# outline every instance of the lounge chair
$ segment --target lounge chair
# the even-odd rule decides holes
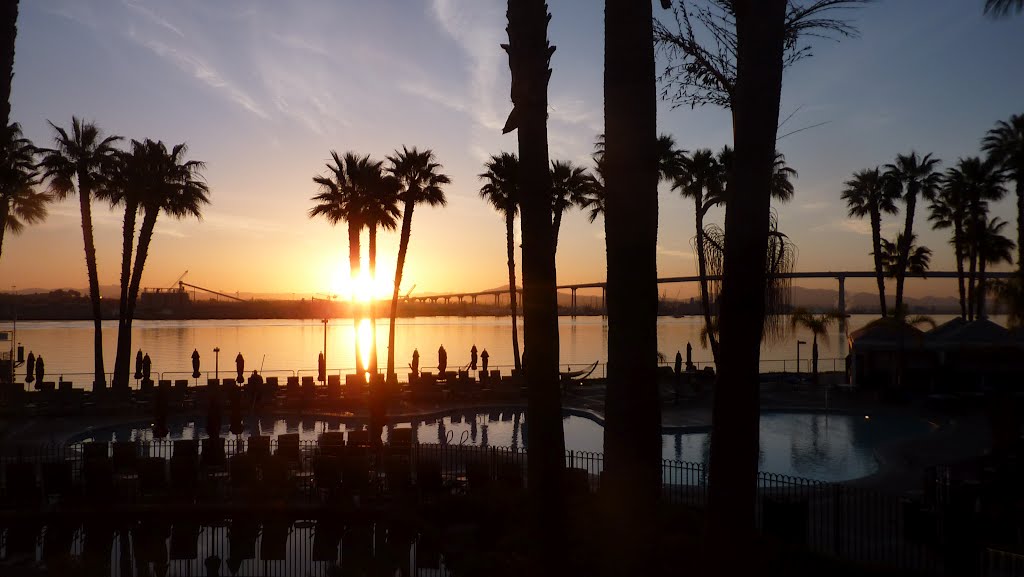
[[[167,490],[167,478],[165,468],[166,461],[162,458],[158,457],[143,457],[138,460],[137,468],[139,476],[139,486],[140,492],[144,495],[150,495],[162,493]]]
[[[341,477],[340,458],[336,456],[318,456],[313,459],[312,469],[314,485],[317,490],[325,492],[329,500],[340,485]]]
[[[45,462],[41,467],[41,473],[44,493],[49,496],[53,495],[62,496],[68,495],[72,489],[72,472],[71,463],[67,461]]]
[[[268,436],[253,436],[249,438],[248,454],[257,459],[262,460],[270,457],[271,452],[270,447],[271,438]]]
[[[298,392],[300,389],[299,377],[295,376],[288,376],[286,380],[286,390],[290,397],[294,392]]]
[[[5,468],[6,478],[6,496],[9,503],[16,507],[32,506],[36,503],[40,495],[36,479],[35,467],[33,463],[25,462],[14,462],[7,464]]]
[[[338,546],[343,532],[342,528],[337,522],[333,521],[319,521],[314,530],[314,535],[311,556],[311,560],[315,562],[321,562],[336,563],[338,559]]]
[[[318,446],[322,455],[341,456],[344,452],[345,444],[344,433],[339,431],[329,431],[321,434],[318,440]]]
[[[315,395],[316,388],[315,381],[313,376],[303,376],[301,379],[301,383],[302,391],[303,395],[308,397]]]
[[[134,470],[136,465],[138,454],[138,444],[133,441],[115,441],[112,446],[112,459],[115,472],[122,473]]]
[[[368,455],[359,455],[349,454],[341,458],[341,467],[342,489],[345,494],[350,495],[362,495],[366,493],[369,486],[369,480],[370,460]]]
[[[170,546],[170,560],[194,560],[198,558],[198,548],[197,544],[200,528],[198,524],[176,521],[172,527],[171,531]]]
[[[389,433],[388,442],[389,446],[406,451],[408,450],[412,443],[412,428],[392,428]]]
[[[385,478],[387,489],[390,493],[403,493],[408,491],[412,487],[411,467],[407,456],[392,455],[387,457],[385,464]]]
[[[86,462],[97,459],[105,459],[109,457],[109,448],[107,442],[94,441],[82,444],[82,457],[84,462]]]
[[[258,479],[256,461],[251,454],[236,454],[229,459],[230,485],[235,491],[248,492],[256,488],[258,484]]]
[[[55,521],[48,523],[44,534],[41,560],[51,566],[57,566],[70,560],[71,548],[78,525],[73,522],[65,520],[63,521]]]
[[[202,438],[202,452],[200,456],[200,466],[204,469],[216,469],[223,470],[226,466],[225,439],[220,437]]]
[[[260,542],[260,559],[267,561],[282,561],[286,559],[288,535],[291,526],[291,522],[273,521],[262,524],[262,534]]]
[[[261,492],[264,498],[273,499],[282,499],[288,496],[291,488],[290,483],[290,466],[288,461],[283,457],[279,455],[265,457],[260,466],[261,474]]]
[[[277,437],[277,448],[276,455],[283,458],[289,463],[296,466],[301,461],[300,440],[299,433],[291,433],[289,434],[282,434]]]
[[[368,430],[358,429],[360,430],[353,430],[348,432],[348,440],[347,447],[370,447],[370,434]]]

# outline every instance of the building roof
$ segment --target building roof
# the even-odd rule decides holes
[[[914,347],[922,342],[924,335],[922,331],[913,326],[891,317],[878,319],[859,329],[850,333],[849,338],[851,349],[880,348],[890,349],[897,346]]]
[[[988,319],[980,319],[968,322],[955,323],[951,321],[927,333],[925,337],[929,347],[938,348],[989,347],[1010,346],[1014,345],[1014,339],[1009,330]]]

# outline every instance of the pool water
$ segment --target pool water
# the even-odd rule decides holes
[[[933,427],[926,422],[916,418],[797,412],[774,412],[760,415],[760,471],[827,481],[842,481],[870,475],[879,468],[874,451],[881,445],[912,436],[927,434]],[[383,434],[385,441],[391,428],[412,428],[414,442],[460,444],[528,449],[528,422],[523,408],[447,412],[424,418],[395,420],[386,427]],[[365,428],[365,421],[330,417],[253,417],[246,418],[241,437],[298,433],[302,440],[315,441],[324,431],[347,431]],[[710,453],[710,435],[708,431],[679,430],[662,432],[662,455],[664,459],[703,463],[707,464]],[[603,426],[597,419],[581,414],[565,414],[563,421],[566,449],[572,451],[603,452]],[[147,423],[86,430],[71,442],[135,440],[153,440],[152,427]],[[205,417],[173,419],[169,424],[169,440],[206,438]],[[225,423],[221,435],[227,437],[232,436]]]

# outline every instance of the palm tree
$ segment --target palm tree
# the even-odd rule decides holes
[[[1021,12],[1024,8],[1024,0],[986,0],[984,12],[998,18],[1008,16],[1012,11]]]
[[[668,173],[663,169],[666,147],[658,144],[656,116],[657,106],[652,3],[629,0],[606,0],[605,5],[605,47],[604,90],[606,138],[602,172],[605,188],[605,221],[607,266],[608,350],[608,384],[606,390],[605,471],[607,503],[612,514],[610,540],[616,544],[609,573],[654,573],[652,544],[660,482],[660,425],[658,393],[655,376],[657,353],[657,310],[658,300],[656,250],[658,221],[658,181]]]
[[[1015,181],[1015,189],[1017,200],[1017,248],[1018,252],[1017,263],[1019,268],[1024,267],[1024,115],[1014,115],[1007,121],[999,121],[996,126],[988,132],[983,142],[983,148],[987,153],[990,159],[1000,164],[1002,168],[1006,171],[1007,177]],[[989,4],[1003,4],[1008,8],[1010,3],[1005,0],[989,0]],[[1016,0],[1018,11],[1021,6],[1022,0]]]
[[[904,229],[901,238],[909,244],[902,246],[895,269],[896,289],[895,308],[900,309],[903,302],[904,279],[910,251],[909,243],[913,237],[913,226],[918,196],[932,201],[943,177],[936,170],[941,161],[928,154],[920,156],[913,150],[909,155],[898,155],[895,163],[886,165],[885,177],[888,185],[899,191],[906,208]]]
[[[139,205],[143,214],[129,287],[128,304],[122,328],[127,335],[123,367],[126,385],[128,361],[131,349],[130,335],[143,272],[157,219],[161,213],[178,220],[191,216],[201,220],[203,206],[209,204],[209,189],[201,174],[206,165],[200,160],[184,160],[188,150],[186,143],[177,144],[169,150],[163,142],[147,139],[141,143],[132,141],[133,155],[138,149],[145,162],[140,171]]]
[[[947,172],[946,186],[955,192],[964,206],[964,255],[968,262],[967,304],[968,320],[973,320],[977,310],[976,291],[978,285],[976,273],[978,269],[978,243],[984,231],[990,201],[997,201],[1005,195],[1004,174],[996,163],[989,159],[984,161],[976,157],[961,159],[956,166]]]
[[[347,225],[349,251],[350,281],[354,287],[360,276],[360,233],[365,224],[360,219],[358,208],[358,200],[365,189],[366,176],[371,162],[368,156],[360,157],[352,152],[346,152],[343,157],[332,149],[331,154],[333,162],[326,165],[330,175],[324,176],[320,175],[314,176],[313,180],[320,188],[320,193],[310,199],[316,203],[307,215],[311,218],[324,217],[332,226],[344,221]],[[356,339],[356,374],[363,375],[365,371],[359,351],[358,339]],[[353,315],[354,331],[358,334],[359,315]],[[356,294],[353,289],[353,299]]]
[[[396,230],[401,213],[398,208],[400,185],[398,179],[383,172],[382,162],[375,162],[372,169],[369,173],[364,192],[356,201],[359,206],[360,218],[365,224],[368,230],[368,258],[370,287],[376,287],[376,241],[378,228],[391,231]],[[377,375],[376,330],[376,308],[375,295],[370,291],[370,324],[371,328],[370,371]]]
[[[446,175],[439,172],[443,167],[435,161],[434,153],[430,150],[419,151],[415,148],[409,149],[403,146],[402,151],[388,157],[388,172],[398,180],[402,189],[399,194],[399,201],[403,203],[402,222],[390,316],[387,368],[387,377],[390,382],[398,380],[395,371],[395,327],[399,295],[405,261],[410,241],[412,219],[415,207],[420,204],[436,207],[446,205],[445,193],[442,187],[451,183],[451,179]]]
[[[799,308],[794,310],[790,318],[791,328],[795,330],[799,327],[803,327],[811,332],[813,337],[812,346],[812,368],[813,382],[816,386],[819,382],[818,363],[818,336],[824,337],[827,336],[828,331],[832,324],[843,318],[841,313],[836,312],[832,312],[821,314],[814,314],[805,309]]]
[[[515,277],[514,221],[519,212],[518,171],[518,157],[511,153],[502,153],[498,155],[493,155],[485,164],[486,172],[477,176],[486,183],[480,188],[480,196],[504,217],[506,226],[506,240],[509,277],[509,291],[512,320],[512,339],[515,371],[522,371],[518,340],[517,317],[517,289]]]
[[[13,123],[0,133],[0,257],[2,257],[4,236],[7,230],[16,235],[21,233],[26,224],[33,224],[43,221],[47,215],[46,205],[51,201],[50,196],[43,192],[36,191],[35,187],[39,184],[39,176],[35,162],[36,149],[30,141],[22,136],[20,125]]]
[[[900,263],[903,253],[901,247],[905,244],[909,245],[909,253],[903,275],[907,272],[914,274],[924,275],[929,269],[932,251],[928,247],[915,245],[917,236],[913,235],[909,243],[905,242],[901,232],[893,241],[881,239],[881,258],[886,275],[890,278],[896,278],[900,271]],[[901,304],[901,307],[893,309],[895,314],[906,309]]]
[[[72,117],[71,134],[49,121],[55,132],[55,148],[42,150],[43,157],[40,163],[44,178],[49,181],[49,192],[57,199],[62,199],[77,191],[79,200],[90,295],[94,325],[94,388],[103,388],[106,384],[102,347],[102,314],[91,212],[91,202],[96,182],[101,181],[104,167],[108,165],[115,151],[114,144],[122,138],[118,136],[103,136],[102,132],[95,124]]]
[[[997,265],[1004,262],[1012,264],[1013,258],[1014,242],[1002,234],[1002,230],[1008,223],[997,217],[985,221],[983,225],[979,227],[978,235],[976,239],[979,266],[978,275],[978,284],[976,304],[977,310],[977,319],[985,319],[985,303],[987,291],[986,272],[987,265]]]
[[[784,154],[776,149],[772,167],[772,174],[769,189],[771,199],[785,204],[793,198],[795,191],[792,181],[799,177],[797,171],[787,164]],[[724,196],[728,189],[728,181],[731,173],[734,154],[733,149],[725,144],[716,157],[718,163],[721,167],[723,182],[723,197],[719,203],[726,202]]]
[[[120,290],[118,323],[118,336],[112,386],[128,386],[131,346],[131,331],[124,328],[127,317],[132,260],[137,216],[140,211],[140,195],[145,184],[143,180],[147,175],[143,172],[147,166],[147,147],[133,139],[130,152],[116,151],[104,171],[102,183],[96,190],[96,197],[108,201],[112,207],[124,205],[122,256],[120,279]]]
[[[530,361],[528,366],[527,395],[531,433],[544,440],[531,455],[528,470],[532,514],[530,525],[536,538],[530,552],[532,573],[562,575],[566,556],[564,542],[566,530],[563,474],[565,455],[558,368],[559,346],[556,280],[556,236],[553,220],[561,217],[553,213],[553,189],[547,130],[547,88],[551,73],[550,58],[555,49],[548,41],[547,32],[550,17],[545,0],[508,0],[508,44],[502,46],[508,54],[512,83],[511,94],[513,106],[505,132],[515,129],[518,137],[519,163],[517,174],[522,231],[524,337],[529,345]]]
[[[929,219],[932,223],[932,228],[936,230],[951,229],[952,235],[950,242],[953,248],[957,273],[959,300],[962,319],[967,320],[967,307],[964,264],[966,256],[966,242],[965,229],[967,208],[965,200],[961,192],[961,188],[953,184],[957,175],[950,169],[944,179],[943,186],[929,206]]]
[[[871,170],[864,170],[854,173],[853,178],[845,183],[846,188],[842,191],[842,198],[846,201],[849,216],[859,218],[869,217],[872,237],[872,251],[880,304],[881,315],[886,317],[887,309],[885,295],[884,272],[881,259],[881,214],[897,214],[898,210],[895,204],[895,196],[892,192],[892,188],[885,186],[881,171],[877,167]]]
[[[1014,329],[1024,326],[1024,269],[1018,268],[1010,278],[994,281],[994,290],[1000,302],[1006,307],[1007,321],[1007,326]]]
[[[694,244],[698,267],[700,296],[706,329],[712,326],[712,317],[707,278],[707,252],[705,246],[704,218],[710,208],[723,202],[725,183],[725,169],[710,149],[698,149],[690,156],[683,156],[679,169],[675,175],[672,189],[679,191],[682,197],[693,199],[696,223],[695,228],[696,233]],[[715,332],[708,330],[706,335],[715,360],[718,360],[718,344]]]
[[[562,217],[565,211],[573,206],[585,207],[589,205],[589,200],[594,184],[594,177],[590,175],[585,167],[573,165],[572,161],[552,161],[551,166],[553,229],[553,236],[556,249]]]
[[[14,70],[14,62],[17,31],[17,23],[19,8],[19,0],[6,0],[0,7],[0,127],[7,127],[10,122],[10,115],[11,109],[10,100]]]

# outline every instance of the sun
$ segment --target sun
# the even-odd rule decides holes
[[[384,270],[377,269],[376,279],[371,279],[367,266],[362,266],[359,275],[354,279],[350,278],[348,265],[341,261],[335,268],[331,275],[330,283],[331,289],[331,294],[342,300],[352,300],[363,303],[368,303],[372,300],[385,300],[391,298],[393,283],[388,280],[390,275]]]

